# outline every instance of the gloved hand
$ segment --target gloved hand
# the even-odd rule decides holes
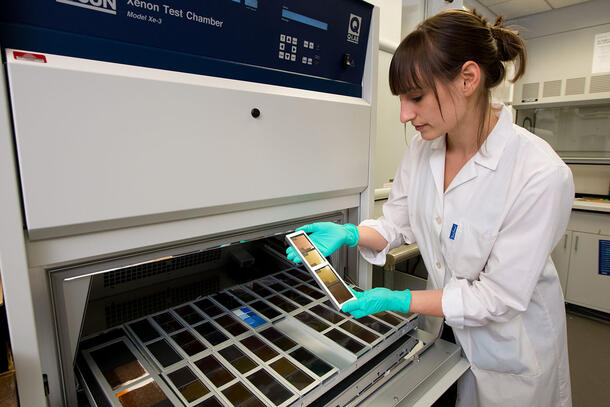
[[[352,224],[346,224],[342,225],[331,222],[320,222],[306,225],[295,230],[298,231],[303,231],[308,234],[310,239],[321,252],[324,257],[331,255],[344,244],[350,247],[356,246],[359,240],[359,233],[357,227]],[[292,247],[288,247],[286,253],[288,259],[296,263],[300,263],[301,259]]]
[[[357,299],[346,303],[342,307],[342,312],[348,312],[357,318],[383,311],[395,311],[405,313],[409,312],[411,297],[411,292],[407,289],[403,291],[396,291],[381,287],[371,289],[361,292],[356,292],[352,290]]]

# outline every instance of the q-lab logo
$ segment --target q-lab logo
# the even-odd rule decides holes
[[[359,43],[359,38],[362,18],[353,14],[350,14],[349,23],[348,28],[347,41],[357,44]]]
[[[116,15],[116,0],[56,0],[56,2],[89,9],[102,12]]]

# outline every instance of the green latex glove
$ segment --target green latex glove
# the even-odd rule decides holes
[[[356,292],[352,290],[357,299],[346,303],[342,307],[341,311],[351,313],[355,318],[359,318],[371,314],[383,311],[395,311],[405,313],[409,312],[411,297],[411,292],[407,289],[403,291],[396,291],[381,287],[371,289],[361,292]]]
[[[342,225],[330,222],[320,222],[306,225],[295,230],[298,231],[303,231],[308,234],[310,239],[321,252],[324,257],[329,256],[343,245],[353,247],[357,245],[359,238],[359,233],[357,227],[352,224],[346,224]],[[296,263],[300,263],[301,259],[292,247],[288,247],[286,253],[288,259]]]

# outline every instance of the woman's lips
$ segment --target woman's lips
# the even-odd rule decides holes
[[[424,124],[422,125],[414,125],[414,126],[416,130],[417,131],[421,131],[426,125]]]

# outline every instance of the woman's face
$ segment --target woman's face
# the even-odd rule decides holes
[[[452,92],[453,82],[447,86],[443,86],[437,83],[437,91],[440,104],[440,109],[432,89],[420,89],[411,91],[406,94],[400,95],[401,109],[400,120],[404,123],[410,122],[425,140],[432,140],[451,132],[456,126],[458,118],[462,116],[462,105],[458,99],[459,92]]]

